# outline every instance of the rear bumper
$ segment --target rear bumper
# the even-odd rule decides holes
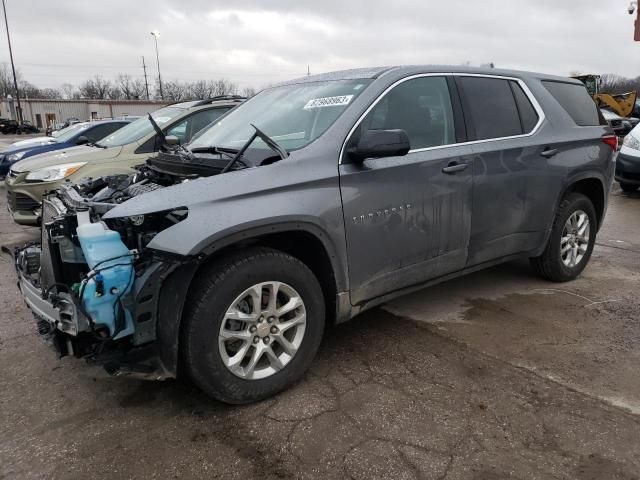
[[[619,152],[616,163],[615,174],[615,180],[621,183],[626,183],[636,185],[640,185],[640,157],[632,156]]]

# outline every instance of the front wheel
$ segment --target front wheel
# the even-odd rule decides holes
[[[597,218],[592,202],[584,194],[572,193],[565,197],[558,208],[547,245],[542,255],[530,259],[532,267],[538,274],[547,279],[558,282],[566,282],[574,279],[581,273],[588,263],[594,247],[597,230]]]
[[[226,403],[239,404],[258,401],[285,389],[301,377],[310,365],[317,351],[323,334],[325,319],[324,297],[319,283],[309,268],[297,259],[280,251],[263,248],[255,248],[239,252],[211,264],[194,281],[196,290],[190,299],[191,306],[187,309],[182,340],[185,365],[193,381],[209,395]]]
[[[636,185],[627,183],[620,182],[620,186],[623,192],[627,193],[631,193],[635,192],[638,188],[640,186]]]

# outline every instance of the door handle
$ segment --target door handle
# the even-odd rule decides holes
[[[554,156],[558,153],[559,153],[558,149],[551,149],[547,148],[541,152],[540,155],[546,158],[550,158]]]
[[[455,161],[449,163],[446,167],[442,168],[442,172],[446,174],[453,174],[457,172],[465,170],[470,165],[467,163],[459,163]]]

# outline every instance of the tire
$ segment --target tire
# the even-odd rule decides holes
[[[636,185],[627,183],[620,183],[620,186],[623,192],[627,193],[631,193],[635,192],[638,188],[640,186]]]
[[[593,251],[597,230],[597,218],[593,204],[585,195],[578,193],[570,193],[561,202],[556,213],[550,236],[546,247],[542,255],[530,258],[530,262],[535,272],[546,279],[557,282],[565,282],[575,279],[585,268]],[[568,220],[575,214],[579,212],[586,214],[589,224],[587,229],[589,233],[588,240],[585,244],[585,248],[580,259],[573,265],[568,265],[563,258],[562,250],[563,233]]]
[[[249,248],[213,262],[194,279],[195,290],[188,301],[190,305],[185,312],[181,341],[184,365],[189,376],[208,395],[225,403],[244,404],[267,398],[288,387],[301,378],[310,365],[320,345],[325,325],[325,309],[323,293],[318,281],[309,268],[296,258],[276,250],[265,248]],[[269,336],[275,325],[284,329],[286,324],[295,322],[270,316],[272,324],[240,321],[228,318],[229,312],[247,315],[234,308],[241,304],[254,316],[253,300],[250,293],[238,304],[238,298],[264,282],[280,282],[276,288],[259,287],[259,312],[263,310],[262,303],[266,292],[278,290],[274,298],[287,298],[282,294],[294,292],[303,304],[286,315],[294,315],[294,320],[305,317],[304,323],[288,329],[296,335],[289,345],[299,342],[293,355],[287,353],[278,339],[285,335],[285,330],[278,336]],[[251,362],[260,348],[272,348],[271,353],[279,355],[280,369],[269,374],[274,358],[265,352],[252,374],[255,378],[242,377],[251,370],[249,366],[228,367],[226,363],[234,356],[227,350],[234,347],[234,343],[243,345],[237,348],[236,354],[246,346],[246,358]],[[235,328],[234,333],[251,336],[247,339],[221,340],[223,322],[226,332]],[[249,333],[250,329],[261,328],[254,333]],[[280,310],[285,310],[280,299]],[[303,331],[299,341],[299,328]]]

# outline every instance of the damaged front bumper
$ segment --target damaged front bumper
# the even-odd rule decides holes
[[[41,249],[39,243],[15,249],[15,263],[18,280],[17,284],[26,304],[34,316],[38,333],[45,342],[57,352],[60,357],[70,355],[80,358],[85,358],[89,363],[103,366],[110,375],[128,375],[143,379],[160,380],[176,377],[175,363],[166,368],[156,337],[158,287],[162,281],[162,274],[171,270],[171,266],[158,262],[137,278],[131,293],[124,303],[129,311],[133,313],[135,327],[132,334],[118,339],[105,338],[83,313],[77,297],[73,292],[64,292],[54,288],[43,290],[32,270],[26,269],[41,268],[34,261],[35,256],[40,254]]]
[[[102,366],[112,375],[125,374],[147,379],[159,380],[176,377],[177,361],[175,355],[167,357],[166,349],[177,351],[177,335],[173,337],[176,347],[172,346],[166,335],[163,341],[158,341],[159,309],[163,284],[167,276],[188,262],[181,260],[164,259],[149,254],[133,268],[128,290],[122,294],[109,284],[108,272],[103,272],[105,292],[98,293],[95,284],[89,283],[98,276],[87,264],[77,238],[70,236],[65,224],[75,214],[65,211],[64,204],[53,199],[44,199],[45,220],[42,226],[42,238],[40,243],[33,243],[14,249],[14,258],[20,292],[35,318],[39,335],[62,356],[72,355]],[[120,309],[126,316],[126,328],[115,330],[102,313],[109,310],[91,310],[91,302],[87,298],[100,297],[99,301],[108,300],[110,293],[113,300],[113,313]],[[180,309],[166,323],[179,322]]]

